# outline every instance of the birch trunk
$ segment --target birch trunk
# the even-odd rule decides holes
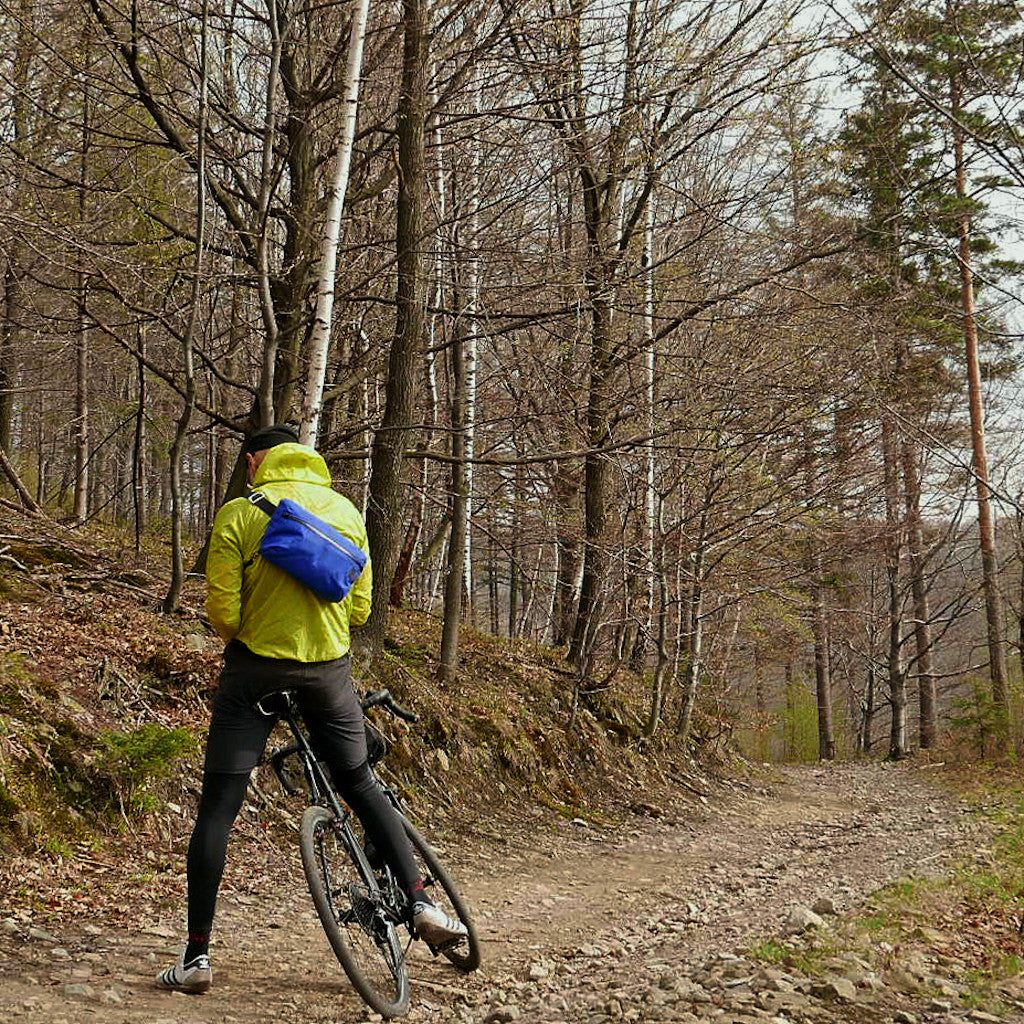
[[[464,583],[467,603],[466,612],[468,621],[472,623],[474,615],[474,581],[472,551],[472,504],[474,489],[474,473],[473,462],[476,446],[476,416],[478,337],[477,315],[479,308],[479,271],[476,253],[478,220],[479,152],[475,149],[473,158],[474,168],[472,175],[472,208],[470,218],[470,236],[473,249],[468,261],[467,311],[472,314],[466,323],[465,354],[465,394],[464,419],[465,441],[464,446],[466,498],[464,512],[466,519],[463,541],[465,548],[463,559]]]
[[[708,520],[708,510],[706,502],[701,513],[696,541],[691,555],[692,563],[690,591],[685,608],[686,622],[686,640],[685,649],[687,656],[685,681],[677,731],[681,741],[685,743],[691,729],[702,665],[703,645],[703,603],[704,599],[703,576],[706,551]]]
[[[369,0],[356,0],[353,10],[346,58],[343,91],[342,130],[335,157],[335,174],[331,185],[325,221],[318,281],[316,309],[309,345],[309,364],[304,399],[301,412],[300,442],[315,447],[318,433],[331,337],[339,236],[350,169],[357,119],[360,77],[369,6]]]

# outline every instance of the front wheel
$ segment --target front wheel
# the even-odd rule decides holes
[[[432,900],[450,916],[459,919],[467,930],[467,936],[454,944],[440,947],[438,951],[460,970],[468,973],[479,967],[481,957],[478,937],[468,906],[458,890],[453,880],[440,861],[437,854],[418,830],[403,816],[403,824],[413,847],[417,863],[420,869],[426,891]]]
[[[402,1016],[408,1011],[410,996],[405,959],[394,924],[383,908],[380,893],[375,884],[368,884],[354,861],[334,814],[325,808],[316,806],[305,809],[301,823],[300,846],[303,867],[318,915],[335,954],[356,990],[367,1004],[386,1018]]]

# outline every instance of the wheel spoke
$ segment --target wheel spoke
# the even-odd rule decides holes
[[[347,830],[335,828],[332,814],[324,808],[309,808],[303,818],[302,840],[303,863],[318,912],[334,951],[357,991],[370,1006],[386,1017],[400,1016],[408,1009],[409,993],[404,954],[394,928],[380,903],[382,894],[367,886],[349,852]]]

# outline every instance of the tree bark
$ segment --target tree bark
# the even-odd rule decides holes
[[[200,27],[200,86],[197,165],[196,238],[188,320],[182,338],[182,354],[184,381],[184,399],[169,457],[170,464],[172,555],[172,578],[162,606],[164,614],[170,614],[178,610],[185,574],[182,530],[183,506],[181,467],[196,397],[196,379],[194,369],[194,347],[199,315],[206,237],[206,195],[205,178],[206,156],[206,129],[208,94],[208,43],[209,9],[208,0],[203,0]]]
[[[73,515],[76,521],[84,522],[88,516],[90,427],[89,418],[89,339],[87,308],[88,277],[84,269],[84,253],[79,253],[76,274],[76,308],[77,325],[75,351],[76,357],[76,380],[74,425],[75,475]],[[86,233],[86,187],[90,146],[90,86],[87,79],[87,69],[82,70],[82,103],[81,140],[78,191],[78,227],[83,238]],[[84,60],[88,63],[89,41],[87,33],[83,41]]]
[[[660,724],[664,708],[669,672],[672,662],[668,647],[668,598],[663,565],[659,565],[657,575],[658,599],[656,649],[656,662],[652,680],[650,704],[647,721],[644,728],[644,736],[649,739],[654,737]]]
[[[440,648],[438,676],[443,682],[457,678],[460,624],[462,616],[462,602],[465,577],[464,564],[467,548],[469,488],[465,461],[467,440],[466,417],[467,395],[466,363],[462,337],[457,337],[451,350],[453,387],[452,415],[451,524],[445,580],[441,650]]]
[[[335,157],[335,172],[326,213],[313,328],[309,344],[309,365],[305,392],[300,419],[301,424],[300,439],[302,443],[316,447],[330,344],[334,301],[338,243],[356,128],[361,68],[369,4],[369,0],[356,0],[353,8],[344,76],[342,130]]]
[[[831,664],[826,610],[825,589],[822,583],[822,567],[820,553],[814,552],[812,559],[812,627],[818,727],[818,755],[820,760],[834,760],[836,756],[836,745],[832,705]]]
[[[425,0],[403,0],[404,39],[402,83],[398,114],[398,160],[400,169],[397,212],[397,279],[396,328],[389,356],[384,413],[372,445],[367,524],[375,581],[370,618],[363,632],[368,655],[372,659],[382,643],[387,621],[391,585],[398,556],[403,520],[401,515],[403,450],[408,432],[413,426],[416,359],[422,343],[425,314],[420,247],[422,243],[425,169],[424,130],[427,91],[425,70],[427,53]]]
[[[135,531],[135,544],[136,554],[140,553],[142,537],[148,525],[147,463],[146,456],[147,381],[145,364],[147,343],[145,326],[140,326],[138,330],[137,389],[138,408],[136,413],[132,462],[132,489]]]
[[[922,749],[934,748],[938,742],[937,695],[932,657],[931,613],[925,569],[925,543],[920,505],[921,495],[920,455],[916,445],[908,438],[904,438],[902,445],[903,472],[905,484],[906,513],[910,579],[913,599],[915,643],[915,670],[918,682],[919,702],[919,744]]]
[[[706,551],[708,520],[708,507],[706,502],[701,512],[697,537],[691,555],[691,580],[688,597],[681,614],[686,616],[685,653],[686,659],[682,698],[677,730],[681,741],[685,743],[691,730],[702,666],[703,642],[704,562]]]
[[[961,299],[967,368],[973,466],[976,488],[989,661],[992,698],[1000,721],[997,729],[1004,750],[1009,739],[1010,711],[1005,650],[1003,642],[1003,606],[998,584],[998,564],[995,523],[989,479],[985,434],[981,374],[972,263],[971,217],[966,207],[968,201],[964,133],[956,121],[961,116],[961,88],[958,76],[955,72],[950,79],[951,108],[954,116],[953,130],[956,191],[958,200],[964,207],[958,220],[958,259],[961,283]]]
[[[33,513],[42,514],[42,510],[32,497],[14,468],[3,446],[0,446],[0,468],[18,495],[24,507]]]
[[[888,758],[892,760],[901,759],[907,756],[907,681],[903,655],[903,626],[900,582],[903,540],[900,519],[899,475],[895,417],[886,411],[882,417],[883,462],[886,517],[885,551],[888,601],[888,630],[887,663],[891,717]]]

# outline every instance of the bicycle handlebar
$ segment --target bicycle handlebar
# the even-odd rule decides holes
[[[420,722],[420,716],[399,704],[393,697],[388,689],[378,689],[367,694],[361,702],[361,706],[364,711],[374,707],[379,707],[395,717],[411,723]]]

